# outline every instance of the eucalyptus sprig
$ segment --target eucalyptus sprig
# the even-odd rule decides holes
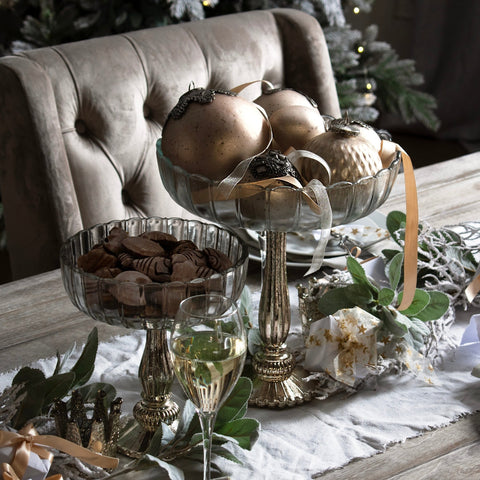
[[[425,323],[443,317],[449,306],[449,298],[441,292],[416,289],[415,295],[411,304],[407,309],[401,311],[397,309],[401,301],[403,292],[396,289],[400,286],[400,281],[403,262],[403,253],[399,253],[388,263],[387,274],[390,283],[390,287],[381,287],[370,280],[361,264],[351,256],[347,258],[347,267],[352,279],[352,284],[327,291],[318,301],[318,309],[325,315],[331,315],[341,309],[352,308],[357,306],[378,318],[382,322],[379,329],[399,340],[403,339],[408,344],[418,351],[423,347],[425,338],[430,332]]]
[[[75,348],[74,343],[64,355],[57,352],[57,363],[51,376],[47,377],[42,370],[30,367],[24,367],[19,370],[12,381],[12,386],[18,386],[17,398],[23,396],[18,409],[10,425],[17,429],[21,428],[31,419],[39,416],[48,414],[53,403],[70,395],[75,388],[82,396],[84,403],[94,403],[96,394],[100,389],[106,392],[105,402],[110,403],[116,396],[115,388],[111,385],[103,383],[97,383],[86,385],[94,370],[95,362],[98,346],[98,332],[95,326],[89,336],[80,356],[71,369],[66,371],[65,367]]]
[[[201,426],[193,403],[187,400],[182,411],[182,414],[175,432],[163,423],[154,435],[145,454],[128,464],[122,469],[112,474],[109,478],[117,477],[126,473],[144,470],[156,467],[167,473],[171,480],[184,480],[184,472],[174,461],[179,458],[202,462],[203,456]],[[231,442],[244,449],[250,450],[258,438],[260,423],[255,419],[245,417],[252,388],[252,383],[247,377],[241,377],[228,398],[218,412],[214,429],[212,448],[212,453],[235,463],[242,464],[240,460],[229,450],[224,447],[224,443]],[[212,467],[220,473],[219,466],[213,462]]]

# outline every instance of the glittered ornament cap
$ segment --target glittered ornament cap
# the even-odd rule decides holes
[[[267,179],[286,177],[292,177],[301,182],[301,177],[298,171],[286,156],[277,151],[271,150],[264,154],[257,156],[250,162],[247,174],[242,181],[257,181]]]

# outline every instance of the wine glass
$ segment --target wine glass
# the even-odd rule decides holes
[[[232,391],[242,372],[247,349],[247,340],[242,318],[233,300],[220,294],[203,294],[190,297],[181,302],[175,319],[170,340],[170,348],[176,375],[186,395],[194,404],[200,420],[203,437],[203,457],[204,463],[203,480],[211,480],[211,447],[213,430],[217,413],[220,407]]]

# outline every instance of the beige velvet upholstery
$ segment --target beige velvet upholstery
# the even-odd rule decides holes
[[[4,204],[8,245],[14,279],[57,268],[60,244],[73,233],[100,222],[137,216],[185,216],[185,212],[173,202],[163,188],[156,161],[155,145],[167,115],[179,97],[193,84],[197,87],[230,89],[244,82],[265,79],[277,86],[286,86],[302,91],[316,100],[322,113],[339,116],[339,106],[328,53],[321,28],[314,18],[296,10],[278,9],[235,14],[201,21],[151,29],[35,50],[0,59],[0,190]],[[254,99],[260,92],[258,85],[244,92]]]

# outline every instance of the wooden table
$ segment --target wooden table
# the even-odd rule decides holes
[[[39,358],[52,356],[56,350],[63,352],[74,342],[84,342],[93,325],[98,327],[101,341],[115,335],[129,333],[124,329],[95,322],[77,310],[71,303],[64,290],[59,269],[50,272],[0,286],[0,371],[7,371],[29,363]],[[397,480],[444,479],[480,479],[480,414],[473,414],[447,427],[436,430],[388,449],[386,453],[350,463],[347,467],[322,475],[326,480],[341,479]],[[480,152],[416,170],[420,219],[437,226],[480,219]],[[388,200],[379,210],[384,213],[396,209],[405,211],[403,175],[400,175]]]

